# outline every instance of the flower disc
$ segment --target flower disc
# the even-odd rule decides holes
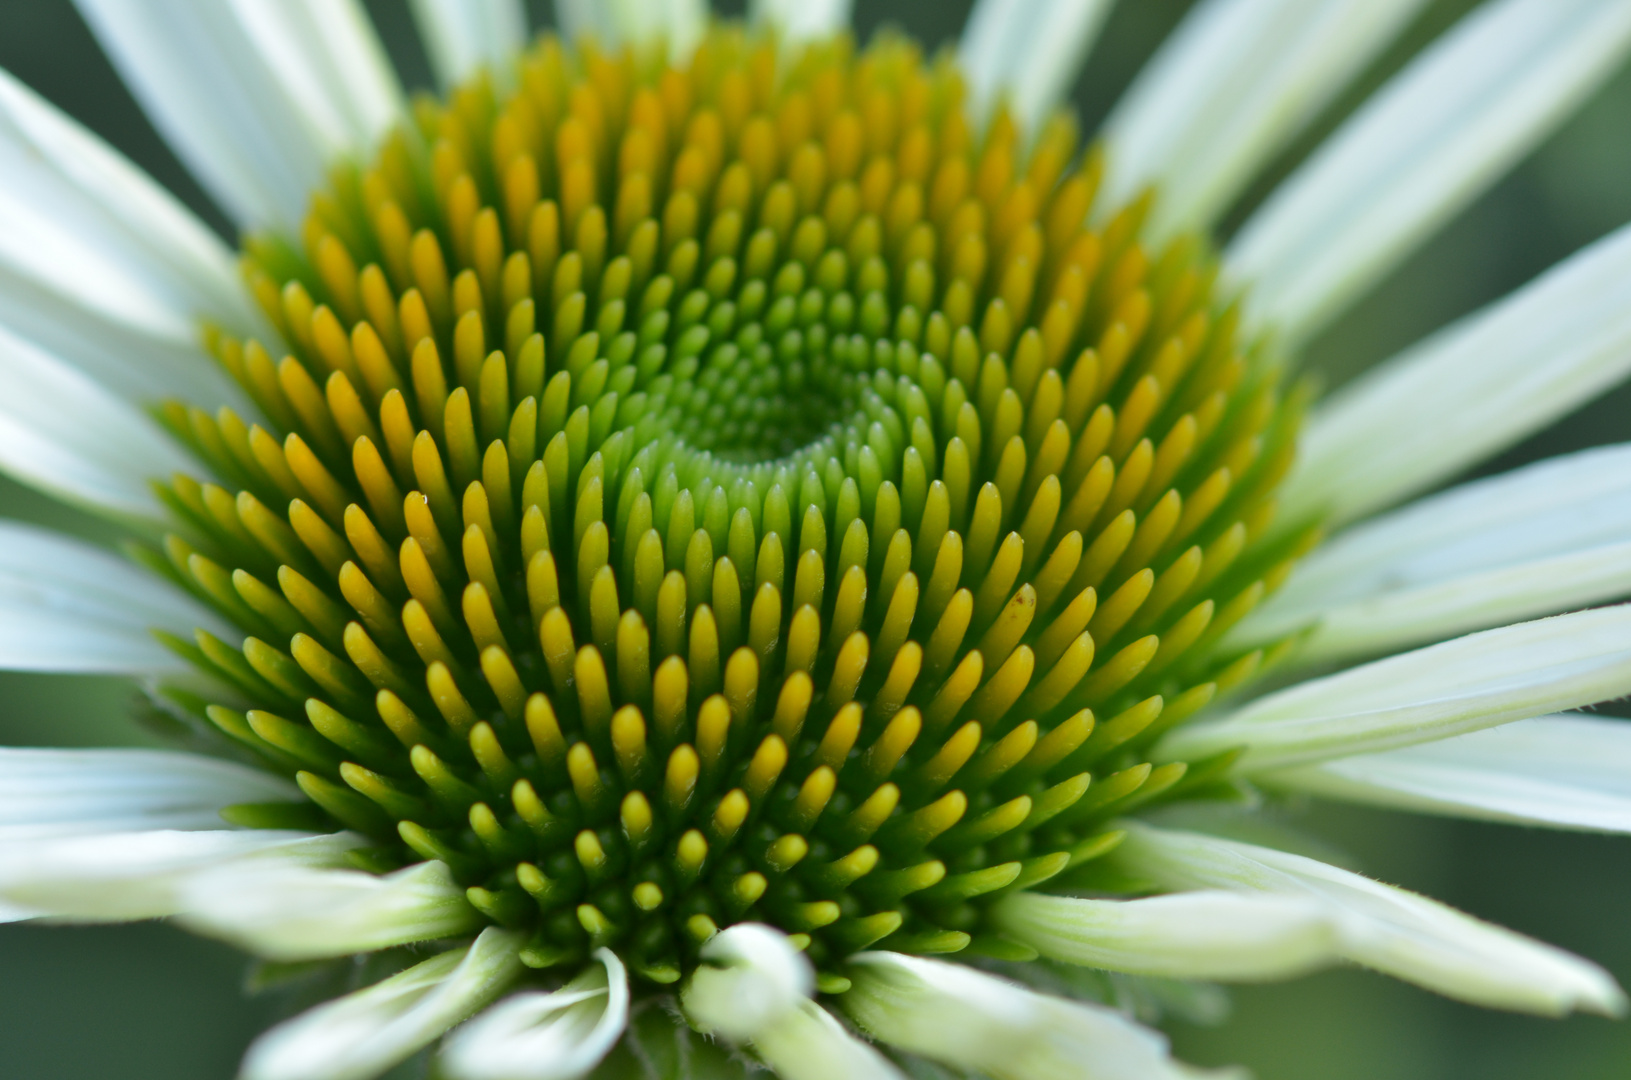
[[[880,940],[894,950],[1027,955],[984,925],[983,906],[1004,892],[1052,879],[1115,845],[1104,823],[1134,805],[1205,784],[1223,762],[1151,766],[1139,747],[1257,669],[1264,653],[1223,657],[1210,645],[1285,573],[1302,537],[1260,543],[1296,429],[1271,364],[1241,342],[1201,241],[1183,237],[1150,254],[1138,239],[1147,200],[1091,217],[1098,158],[1073,163],[1074,125],[1061,118],[1030,137],[999,113],[982,138],[967,125],[956,71],[887,36],[856,56],[842,39],[791,52],[727,26],[710,33],[687,66],[541,39],[499,90],[485,77],[417,111],[368,166],[344,167],[314,200],[300,251],[271,236],[247,244],[246,273],[277,336],[247,343],[213,333],[210,347],[259,410],[260,422],[170,403],[161,414],[212,474],[163,485],[179,527],[154,558],[247,634],[240,648],[205,632],[173,646],[237,692],[213,702],[166,690],[172,713],[198,716],[298,781],[315,806],[237,806],[240,824],[338,823],[375,838],[358,860],[372,870],[442,859],[486,920],[529,930],[528,964],[571,964],[607,944],[647,981],[675,982],[716,928],[752,918],[787,930],[840,990],[835,962]]]

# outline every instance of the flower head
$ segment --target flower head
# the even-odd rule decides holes
[[[763,5],[755,25],[709,24],[696,4],[563,4],[568,36],[525,45],[510,5],[415,4],[449,95],[406,109],[365,22],[350,4],[209,9],[197,27],[239,70],[214,80],[248,97],[211,100],[170,64],[157,8],[83,4],[131,84],[247,235],[235,292],[215,243],[156,190],[21,87],[2,83],[11,147],[35,155],[21,219],[55,243],[14,251],[15,296],[0,282],[0,356],[21,389],[5,409],[0,465],[131,522],[138,569],[18,526],[8,529],[19,666],[143,672],[150,707],[212,756],[9,752],[0,899],[22,913],[94,920],[166,916],[279,961],[381,953],[389,977],[275,1028],[248,1055],[246,1077],[372,1076],[449,1032],[442,1066],[461,1078],[575,1077],[666,1040],[682,1062],[727,1060],[715,1046],[663,1031],[667,1005],[720,1047],[744,1047],[788,1078],[898,1074],[890,1055],[913,1054],[1002,1077],[1184,1075],[1160,1039],[1110,1010],[1014,985],[1038,957],[1147,977],[1264,980],[1349,960],[1496,1008],[1620,1011],[1624,995],[1595,965],[1309,858],[1174,827],[1170,808],[1291,790],[1573,826],[1626,828],[1623,776],[1580,793],[1569,766],[1627,744],[1615,723],[1545,715],[1631,691],[1631,611],[1615,607],[1502,625],[1616,597],[1630,584],[1624,535],[1591,512],[1624,471],[1616,450],[1493,479],[1344,530],[1558,413],[1626,371],[1619,235],[1323,404],[1301,434],[1307,392],[1286,387],[1295,344],[1533,139],[1631,45],[1624,4],[1491,3],[1417,59],[1264,206],[1220,257],[1205,230],[1272,150],[1403,24],[1415,5],[1218,0],[1201,5],[1087,152],[1057,105],[1107,5],[980,3],[955,61],[885,33],[858,51],[841,32],[844,4]],[[1428,646],[1251,698],[1265,667],[1350,659]],[[1414,423],[1447,392],[1465,404],[1454,424]],[[107,354],[128,338],[152,357],[132,373]],[[222,137],[236,109],[255,119],[249,137]],[[1524,526],[1540,511],[1563,523],[1542,540]]]

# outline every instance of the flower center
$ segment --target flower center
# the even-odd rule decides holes
[[[965,125],[955,71],[886,36],[855,57],[843,40],[789,54],[727,26],[708,35],[687,69],[543,39],[519,61],[513,93],[480,78],[440,105],[424,101],[367,167],[344,166],[313,202],[301,248],[264,236],[246,245],[249,282],[288,353],[214,334],[211,349],[259,408],[261,423],[170,404],[161,413],[214,476],[164,485],[179,522],[162,561],[248,635],[240,649],[205,633],[171,644],[253,707],[169,697],[298,781],[313,805],[234,807],[241,824],[348,826],[376,839],[358,861],[373,870],[443,859],[486,919],[532,930],[528,964],[568,964],[607,944],[652,983],[676,981],[717,927],[751,917],[795,933],[835,991],[833,963],[877,941],[904,951],[1026,955],[984,926],[983,906],[1003,892],[1063,876],[1116,843],[1105,822],[1139,804],[1202,789],[1221,762],[1151,766],[1142,748],[1262,663],[1212,646],[1283,575],[1303,537],[1260,543],[1296,429],[1271,365],[1237,338],[1235,309],[1219,303],[1204,245],[1185,238],[1151,256],[1138,240],[1145,201],[1089,221],[1098,159],[1072,166],[1074,127],[1059,119],[1028,142],[1002,114],[980,138]]]

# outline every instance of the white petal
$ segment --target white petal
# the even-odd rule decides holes
[[[88,377],[31,343],[0,328],[0,383],[7,389],[0,396],[0,471],[56,497],[100,512],[149,520],[163,520],[163,510],[148,489],[148,480],[193,468],[191,461],[144,414]]]
[[[213,615],[176,588],[102,549],[34,526],[0,520],[0,670],[135,674],[186,671],[186,665],[156,641],[150,631],[159,627],[187,636],[197,627],[226,630]]]
[[[258,329],[228,250],[201,222],[134,165],[5,72],[0,70],[0,323],[35,341],[119,393],[142,400],[184,393],[206,403],[238,399],[223,372],[200,348],[198,321],[205,318],[241,334]]]
[[[872,1036],[899,1049],[1002,1080],[1073,1080],[1083,1076],[1099,1080],[1179,1080],[1196,1074],[1170,1060],[1166,1038],[1111,1009],[1044,995],[963,965],[878,950],[849,957],[846,969],[854,984],[837,1002],[852,1019]]]
[[[1122,205],[1147,184],[1159,183],[1159,195],[1147,226],[1156,237],[1178,227],[1206,227],[1223,211],[1271,156],[1303,128],[1418,12],[1426,0],[1206,0],[1194,7],[1140,73],[1107,120],[1103,135],[1111,149],[1104,189],[1109,205]]]
[[[1320,905],[1338,933],[1342,957],[1456,998],[1480,1005],[1556,1015],[1580,1008],[1611,1015],[1624,1011],[1625,997],[1609,974],[1590,962],[1466,915],[1432,900],[1314,860],[1262,847],[1195,834],[1159,830],[1132,823],[1127,840],[1113,856],[1124,870],[1171,888],[1244,889],[1250,894],[1295,897]]]
[[[220,205],[239,223],[298,228],[310,193],[324,182],[326,165],[343,154],[362,152],[402,114],[402,94],[380,44],[357,0],[76,0],[76,4],[130,89],[169,144]]]
[[[1631,444],[1593,449],[1539,462],[1501,475],[1462,485],[1341,533],[1301,563],[1287,584],[1229,635],[1229,645],[1258,644],[1319,621],[1319,628],[1300,656],[1325,659],[1410,644],[1612,599],[1631,590]]]
[[[1559,123],[1614,70],[1631,41],[1631,6],[1616,0],[1496,0],[1479,8],[1426,50],[1366,104],[1254,214],[1228,248],[1226,264],[1235,277],[1251,283],[1250,304],[1255,317],[1277,325],[1288,341],[1301,341],[1374,282],[1427,235],[1488,186]]]
[[[240,1075],[241,1080],[367,1080],[405,1059],[496,999],[523,969],[517,954],[525,936],[490,927],[467,949],[452,949],[372,986],[317,1007],[265,1033],[249,1048]]]
[[[293,785],[264,771],[195,754],[133,749],[46,749],[0,748],[0,843],[37,838],[128,831],[221,829],[220,809],[238,802],[298,801],[302,795]]]
[[[807,999],[813,988],[813,975],[809,963],[781,931],[759,923],[739,923],[714,936],[700,951],[705,963],[694,972],[682,996],[682,1004],[693,1025],[706,1032],[715,1032],[737,1041],[756,1038]]]
[[[1129,900],[1101,900],[1018,892],[1000,901],[989,910],[995,927],[1053,959],[1123,972],[1164,977],[1252,981],[1286,978],[1328,965],[1335,958],[1335,934],[1319,907],[1296,896],[1251,896],[1229,891],[1199,891]]]
[[[1222,718],[1177,730],[1159,743],[1160,756],[1193,759],[1235,747],[1247,747],[1237,767],[1247,773],[1415,744],[1563,709],[1592,704],[1631,692],[1631,605],[1617,605],[1490,630],[1381,660],[1267,695]]]
[[[344,955],[455,935],[476,929],[482,922],[444,863],[431,861],[380,876],[353,870],[316,870],[297,867],[233,868],[194,879],[186,884],[184,921],[197,930],[227,939],[257,954],[280,960],[301,960]]]
[[[1318,765],[1270,773],[1261,778],[1265,784],[1353,802],[1452,816],[1594,831],[1631,833],[1631,721],[1561,714],[1531,719],[1422,745],[1328,761]]]
[[[439,82],[445,89],[463,81],[484,65],[497,73],[520,53],[526,42],[526,15],[519,0],[411,0],[410,7]]]
[[[752,22],[772,24],[789,42],[832,36],[849,28],[854,0],[752,0],[750,8]]]
[[[760,1055],[783,1080],[904,1080],[903,1075],[878,1052],[852,1035],[828,1012],[809,999],[804,1000],[758,1036],[753,1045]]]
[[[1319,406],[1307,426],[1297,463],[1283,490],[1283,512],[1289,520],[1324,511],[1335,522],[1347,521],[1436,485],[1562,416],[1631,374],[1631,227],[1624,227],[1568,258],[1510,296],[1455,323],[1358,378]]]
[[[557,0],[556,13],[563,30],[570,38],[588,34],[608,46],[632,45],[641,46],[659,40],[667,41],[669,57],[678,62],[689,56],[705,31],[708,15],[707,0]]]
[[[977,0],[966,24],[958,49],[958,61],[967,82],[974,116],[983,120],[1001,99],[1006,99],[1022,129],[1033,131],[1068,94],[1111,7],[1111,0]]]
[[[190,879],[202,873],[250,873],[267,867],[329,865],[342,861],[344,852],[363,843],[360,837],[345,833],[323,836],[276,830],[154,831],[35,838],[0,844],[0,902],[24,907],[54,919],[79,922],[114,922],[174,915],[183,907],[182,895]]]
[[[595,963],[556,992],[518,992],[493,1007],[451,1036],[442,1059],[444,1071],[455,1080],[572,1080],[593,1070],[618,1041],[628,1023],[629,993],[625,967],[612,951],[603,948],[595,951]]]

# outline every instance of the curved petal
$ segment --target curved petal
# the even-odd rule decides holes
[[[750,4],[750,19],[756,23],[773,25],[788,41],[798,41],[835,35],[849,28],[854,0],[753,0]]]
[[[1023,129],[1033,132],[1070,90],[1111,7],[1112,0],[978,0],[968,18],[958,49],[958,61],[967,82],[973,114],[983,121],[1000,100],[1006,99]]]
[[[1127,841],[1111,856],[1125,870],[1170,888],[1239,889],[1250,895],[1297,898],[1323,909],[1337,935],[1342,957],[1455,998],[1490,1007],[1559,1015],[1578,1009],[1616,1016],[1625,1010],[1625,995],[1606,971],[1583,959],[1456,911],[1435,901],[1302,856],[1196,834],[1160,830],[1132,823]]]
[[[0,843],[49,837],[129,831],[221,829],[220,810],[235,803],[300,800],[300,791],[286,781],[258,769],[194,754],[134,749],[72,749],[0,748]]]
[[[202,402],[238,400],[224,373],[200,349],[198,320],[206,319],[243,334],[259,328],[225,246],[172,196],[105,143],[33,93],[5,71],[0,71],[0,323],[31,339],[120,394],[140,400],[181,393]]]
[[[1495,0],[1467,16],[1382,89],[1256,211],[1229,246],[1225,262],[1233,276],[1252,283],[1250,302],[1254,317],[1277,325],[1288,341],[1301,341],[1322,325],[1540,141],[1612,72],[1631,44],[1631,7],[1614,0]]]
[[[1282,512],[1290,521],[1319,513],[1337,523],[1351,520],[1438,484],[1555,420],[1624,379],[1631,370],[1631,229],[1629,225],[1590,245],[1509,296],[1448,327],[1355,380],[1320,405],[1307,423],[1297,463],[1282,489]]]
[[[1293,896],[1250,896],[1230,891],[1208,890],[1129,900],[1101,900],[1018,892],[998,902],[989,911],[994,926],[1052,959],[1141,975],[1238,981],[1263,981],[1303,974],[1327,966],[1336,959],[1336,936],[1323,912],[1309,901]]]
[[[280,867],[325,866],[342,861],[346,851],[363,843],[362,838],[346,833],[315,836],[290,831],[258,830],[173,831],[157,830],[33,838],[0,844],[0,902],[27,909],[30,915],[72,922],[106,923],[170,916],[184,909],[183,894],[191,880],[204,873],[228,874]]]
[[[315,1008],[266,1032],[249,1048],[240,1075],[243,1080],[368,1080],[407,1058],[498,997],[523,970],[518,954],[525,936],[493,927],[482,932],[468,949],[449,950],[374,985]]]
[[[37,527],[0,520],[0,670],[133,674],[185,671],[187,666],[156,641],[150,631],[158,627],[188,636],[199,626],[225,630],[214,616],[181,591],[104,550]]]
[[[757,1038],[753,1045],[760,1055],[783,1080],[832,1080],[838,1076],[848,1080],[905,1080],[904,1075],[874,1049],[852,1035],[828,1012],[809,999],[805,999]]]
[[[1417,746],[1333,760],[1318,765],[1265,774],[1262,783],[1330,798],[1432,814],[1593,831],[1631,833],[1631,721],[1560,714],[1527,720]]]
[[[592,1071],[620,1039],[629,1018],[629,988],[624,964],[609,949],[596,949],[594,963],[558,991],[513,994],[459,1030],[449,1041],[442,1060],[444,1071],[454,1080],[573,1080]]]
[[[148,480],[192,468],[190,460],[142,413],[89,378],[33,344],[0,327],[0,383],[7,389],[0,397],[0,471],[56,497],[104,513],[146,520],[163,520],[163,510],[148,489]]]
[[[588,35],[609,46],[644,45],[659,40],[667,40],[669,57],[681,61],[692,52],[706,28],[708,13],[706,0],[557,0],[556,13],[563,31],[570,37]]]
[[[1208,0],[1195,6],[1144,67],[1107,120],[1102,134],[1110,148],[1104,187],[1109,206],[1125,203],[1147,184],[1159,184],[1159,194],[1147,226],[1156,237],[1175,229],[1207,226],[1237,197],[1256,172],[1376,56],[1424,5],[1425,0]]]
[[[700,955],[706,963],[694,972],[682,995],[682,1005],[694,1025],[706,1032],[716,1032],[737,1041],[757,1038],[805,1000],[813,990],[813,973],[808,962],[781,931],[757,923],[739,923],[716,935],[703,948]]]
[[[1459,486],[1348,530],[1322,546],[1299,566],[1286,585],[1227,636],[1225,648],[1270,641],[1311,623],[1319,626],[1297,655],[1302,661],[1327,660],[1421,643],[1495,625],[1602,602],[1631,593],[1631,445],[1598,448],[1536,463],[1501,475]]]
[[[323,183],[327,164],[343,154],[364,150],[402,114],[402,92],[361,5],[354,0],[75,0],[79,9],[149,117],[213,198],[240,224],[298,227],[310,193]]]
[[[872,1036],[899,1049],[1002,1080],[1069,1080],[1085,1076],[1100,1080],[1183,1080],[1199,1074],[1170,1060],[1167,1039],[1111,1009],[1041,994],[963,965],[889,952],[867,952],[850,957],[846,968],[854,985],[837,1000],[849,1017]]]
[[[383,876],[351,870],[327,870],[298,867],[232,868],[190,880],[185,888],[183,921],[197,930],[223,938],[260,955],[279,960],[302,960],[338,956],[471,932],[483,923],[444,863],[426,861]]]
[[[1219,719],[1178,729],[1157,744],[1160,757],[1192,760],[1235,747],[1247,748],[1235,767],[1249,773],[1426,742],[1552,711],[1588,705],[1631,692],[1631,606],[1622,604],[1482,632],[1375,662],[1266,695]]]
[[[445,89],[465,80],[484,64],[497,73],[520,53],[526,42],[526,17],[520,0],[411,0],[410,7],[439,83]]]

